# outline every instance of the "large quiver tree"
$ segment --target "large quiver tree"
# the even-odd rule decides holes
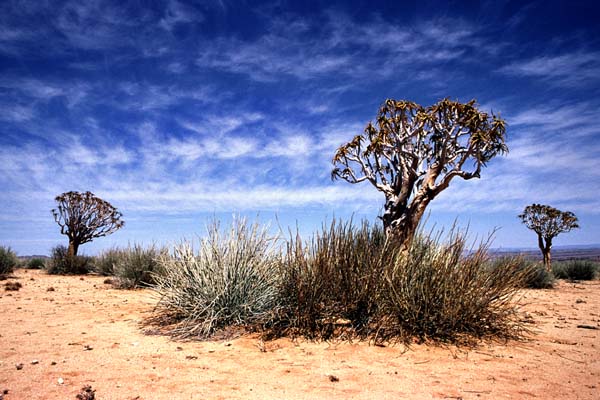
[[[80,245],[91,241],[95,238],[106,236],[123,227],[124,223],[121,219],[122,215],[119,211],[108,202],[97,197],[92,193],[88,191],[84,193],[72,191],[56,196],[57,208],[51,210],[55,220],[61,228],[61,234],[67,235],[69,239],[68,255],[72,257],[77,255],[78,249]]]
[[[369,182],[385,195],[384,213],[381,217],[387,235],[393,234],[402,244],[405,249],[409,247],[427,206],[438,194],[448,187],[453,178],[458,177],[467,180],[479,177],[482,167],[497,154],[507,152],[505,141],[505,122],[498,116],[479,111],[475,100],[465,103],[445,99],[431,106],[425,108],[413,102],[388,99],[381,107],[375,124],[369,123],[362,134],[355,136],[353,140],[338,149],[333,159],[332,179],[341,178],[351,183]]]
[[[551,269],[551,251],[553,239],[559,234],[579,227],[578,223],[578,219],[575,214],[569,211],[561,211],[548,205],[533,204],[528,206],[524,209],[523,213],[518,216],[524,224],[538,235],[538,244],[543,256],[543,262],[549,272]]]

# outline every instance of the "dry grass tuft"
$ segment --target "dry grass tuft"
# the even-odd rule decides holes
[[[145,248],[138,244],[132,246],[122,250],[113,251],[113,271],[114,277],[112,281],[113,286],[120,289],[131,289],[151,285],[154,283],[156,276],[162,274],[162,268],[159,259],[163,256],[168,253],[167,248],[158,248],[153,245],[147,248]]]
[[[248,326],[264,319],[277,304],[277,288],[279,255],[275,245],[276,239],[269,236],[266,228],[262,228],[255,224],[250,225],[244,219],[234,220],[229,230],[221,230],[217,221],[208,227],[208,236],[201,241],[199,251],[195,253],[190,243],[185,243],[175,246],[173,256],[163,255],[159,261],[164,273],[156,278],[154,289],[160,297],[153,316],[147,322],[153,324],[166,325],[168,333],[177,338],[208,338],[220,332],[236,332],[235,326]]]

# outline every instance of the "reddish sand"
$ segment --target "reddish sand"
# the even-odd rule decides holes
[[[555,290],[524,291],[525,308],[535,333],[526,341],[503,344],[483,344],[477,349],[444,348],[426,345],[378,347],[363,343],[316,343],[283,339],[263,344],[256,336],[221,342],[175,342],[164,336],[144,335],[139,324],[152,308],[154,301],[152,292],[145,290],[130,291],[116,290],[103,283],[104,278],[94,276],[76,277],[48,276],[44,272],[19,270],[14,280],[24,285],[19,291],[4,291],[5,281],[0,282],[0,397],[3,390],[9,390],[3,399],[74,399],[84,385],[92,385],[98,399],[327,399],[401,399],[497,399],[501,398],[600,399],[600,331],[592,328],[600,327],[600,282],[560,283]]]

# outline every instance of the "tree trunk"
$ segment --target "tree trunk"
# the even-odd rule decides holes
[[[72,239],[69,240],[69,245],[67,254],[69,257],[73,257],[77,256],[79,244],[76,240]]]
[[[548,272],[551,272],[551,255],[552,241],[552,237],[546,237],[545,240],[545,265],[547,269]]]
[[[550,250],[545,250],[544,255],[543,253],[544,259],[544,266],[545,266],[547,271],[550,272],[551,272],[551,254]]]
[[[387,237],[396,240],[400,243],[400,251],[404,253],[410,249],[421,219],[430,200],[429,198],[422,198],[420,199],[414,199],[409,207],[390,201],[386,202],[384,215],[382,217],[385,232]]]
[[[548,272],[551,272],[551,256],[552,238],[543,238],[541,234],[538,234],[538,245],[542,253],[543,257],[543,264]]]

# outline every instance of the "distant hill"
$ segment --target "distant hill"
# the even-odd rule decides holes
[[[578,260],[585,260],[600,261],[600,244],[596,244],[592,245],[573,245],[557,246],[552,249],[552,257],[553,261]],[[520,255],[528,259],[536,260],[541,258],[541,253],[539,249],[531,248],[497,248],[489,250],[493,257],[500,257]],[[28,261],[34,258],[39,258],[47,261],[50,257],[43,255],[29,255],[25,256],[17,256],[21,260]]]
[[[600,261],[600,245],[591,245],[589,246],[558,246],[552,249],[552,260],[555,261],[578,260],[585,260]],[[520,255],[528,259],[541,260],[541,252],[537,249],[516,249],[491,249],[490,252],[493,256],[498,257],[517,255]]]

